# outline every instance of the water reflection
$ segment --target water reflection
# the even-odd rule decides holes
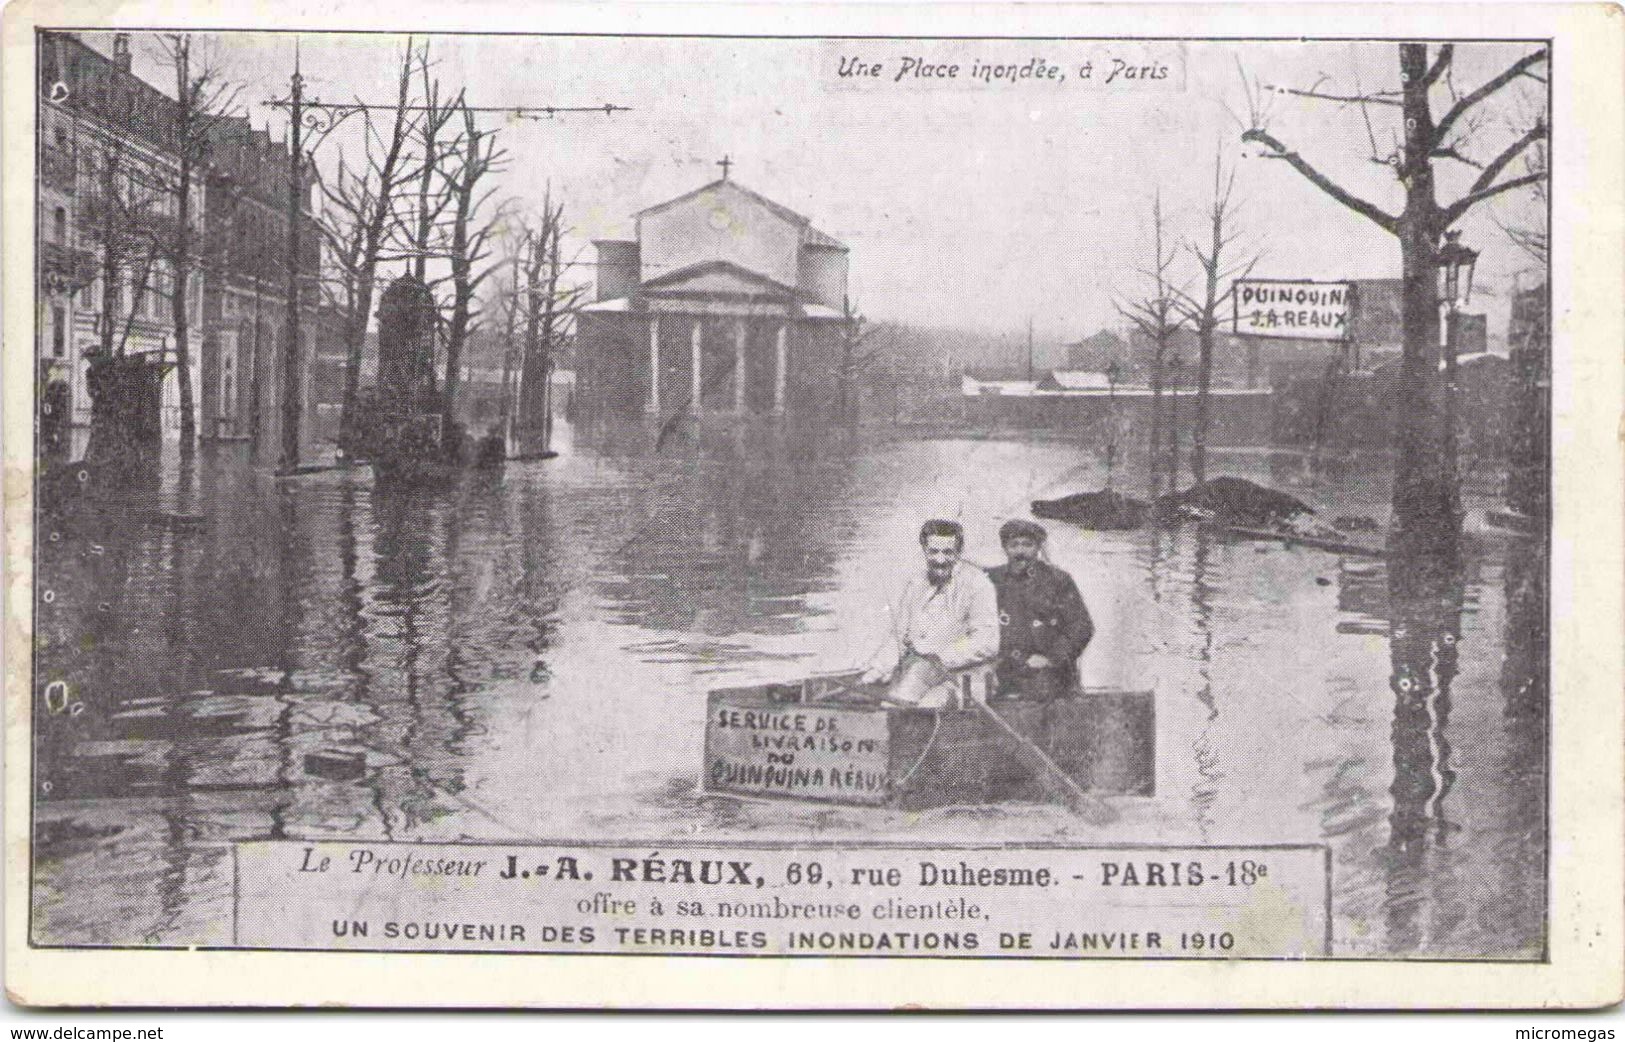
[[[1213,549],[1212,536],[1205,529],[1195,532],[1192,559],[1191,593],[1192,615],[1199,642],[1196,651],[1198,685],[1194,693],[1196,700],[1206,711],[1206,719],[1192,747],[1198,781],[1192,786],[1191,797],[1201,835],[1208,838],[1213,824],[1212,809],[1224,777],[1220,764],[1220,755],[1214,739],[1214,726],[1220,715],[1213,688],[1214,611],[1213,600],[1215,591],[1211,574]]]
[[[1451,707],[1451,686],[1456,676],[1460,651],[1463,578],[1460,553],[1396,554],[1389,566],[1391,689],[1394,695],[1392,734],[1394,777],[1390,790],[1393,802],[1389,823],[1386,923],[1389,945],[1398,952],[1414,951],[1423,941],[1424,888],[1421,868],[1431,849],[1448,847],[1452,826],[1446,816],[1446,801],[1456,781],[1447,732]]]
[[[1496,835],[1495,857],[1498,868],[1495,894],[1528,894],[1528,900],[1498,900],[1496,912],[1508,929],[1544,958],[1548,930],[1543,913],[1547,903],[1548,859],[1547,834],[1549,667],[1548,543],[1533,540],[1506,555],[1503,565],[1505,615],[1503,661],[1499,679],[1502,698],[1502,724],[1510,753],[1505,768],[1505,827]]]
[[[996,528],[1038,490],[1103,478],[1067,444],[783,439],[768,430],[683,428],[652,454],[652,432],[635,428],[585,439],[561,459],[516,465],[436,493],[376,490],[364,471],[279,481],[224,455],[200,458],[190,502],[208,523],[187,530],[89,511],[68,511],[41,524],[38,654],[35,937],[59,943],[216,943],[229,914],[229,842],[252,838],[497,839],[555,836],[906,837],[923,843],[1037,838],[1094,843],[1329,842],[1335,847],[1340,951],[1525,955],[1539,949],[1544,856],[1544,565],[1495,544],[1469,542],[1452,562],[1373,562],[1183,530],[1101,534],[1052,525],[1050,554],[1079,580],[1100,631],[1082,664],[1087,683],[1157,688],[1157,797],[1128,803],[1116,828],[1096,831],[1048,804],[923,814],[742,805],[695,791],[705,689],[851,660],[870,582],[898,568],[922,515],[960,512],[978,558],[997,554]],[[1334,509],[1377,516],[1383,481],[1366,479],[1341,492]],[[1268,459],[1225,467],[1264,480]]]
[[[616,620],[656,631],[684,634],[703,645],[699,653],[723,661],[734,651],[723,638],[749,628],[791,633],[818,611],[807,596],[827,589],[842,542],[850,538],[852,526],[843,516],[851,470],[850,449],[834,442],[824,451],[763,430],[761,441],[750,441],[744,427],[731,431],[690,431],[674,457],[622,458],[627,483],[609,491],[628,520],[595,579]]]

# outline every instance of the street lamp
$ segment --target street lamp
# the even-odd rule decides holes
[[[1437,255],[1437,274],[1440,296],[1446,307],[1444,338],[1444,370],[1445,382],[1444,415],[1445,431],[1444,458],[1449,485],[1452,510],[1459,519],[1461,514],[1458,461],[1457,400],[1458,329],[1460,322],[1460,306],[1469,300],[1478,252],[1459,242],[1460,231],[1452,230],[1446,233]]]
[[[1437,255],[1437,273],[1439,298],[1454,312],[1459,305],[1469,302],[1478,252],[1460,243],[1460,230],[1452,230],[1445,233],[1445,241],[1439,248]]]

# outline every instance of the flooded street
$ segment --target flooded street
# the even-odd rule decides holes
[[[200,525],[42,515],[38,533],[37,688],[64,684],[37,701],[35,941],[42,944],[229,944],[232,842],[251,839],[772,839],[1332,845],[1336,954],[1539,959],[1543,946],[1546,794],[1542,598],[1530,585],[1543,570],[1516,542],[1470,531],[1460,568],[1436,578],[1426,604],[1391,604],[1388,566],[1379,559],[1222,538],[1191,528],[1098,534],[1050,522],[1050,559],[1075,575],[1098,629],[1082,661],[1084,683],[1156,691],[1156,796],[1112,799],[1119,820],[1091,827],[1057,805],[947,807],[921,813],[743,802],[699,790],[706,690],[852,665],[873,647],[875,607],[891,578],[918,564],[915,529],[929,515],[963,519],[969,560],[998,563],[997,526],[1036,498],[1101,487],[1104,468],[1077,445],[1006,440],[809,439],[756,430],[708,432],[702,444],[668,444],[656,455],[646,432],[565,445],[560,459],[522,463],[442,492],[380,493],[365,468],[280,481],[229,456],[201,456],[193,490],[166,489],[165,509],[205,515]],[[1360,514],[1386,524],[1389,478],[1380,461],[1307,484],[1297,463],[1273,471],[1268,454],[1214,452],[1208,469],[1284,488],[1329,518]]]

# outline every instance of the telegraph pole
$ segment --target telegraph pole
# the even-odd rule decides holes
[[[286,338],[283,361],[282,444],[278,471],[284,474],[294,473],[299,465],[300,427],[302,405],[300,332],[299,255],[302,194],[302,139],[303,97],[297,40],[295,68],[291,79],[290,110],[290,152],[287,220],[288,224],[286,263]]]

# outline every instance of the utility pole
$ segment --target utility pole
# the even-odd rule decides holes
[[[303,101],[298,43],[296,38],[295,69],[291,78],[289,187],[287,212],[286,295],[285,341],[283,363],[282,441],[278,472],[285,474],[295,473],[299,465],[301,401],[299,258],[302,172],[301,168]]]

